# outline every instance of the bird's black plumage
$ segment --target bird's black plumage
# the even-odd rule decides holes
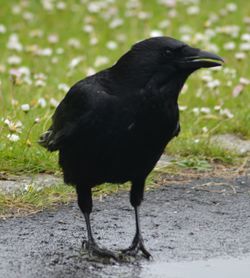
[[[128,181],[132,182],[130,201],[136,212],[136,235],[132,245],[126,252],[135,253],[140,248],[147,257],[149,254],[144,247],[139,227],[137,208],[140,204],[143,197],[144,183],[146,178],[156,164],[168,142],[180,132],[178,104],[177,100],[182,87],[190,74],[201,67],[211,67],[220,65],[222,60],[219,56],[193,48],[177,40],[167,37],[149,38],[136,44],[125,54],[118,61],[114,66],[81,80],[71,88],[57,108],[52,119],[52,125],[46,133],[41,136],[39,143],[51,151],[59,150],[59,163],[63,170],[65,182],[75,185],[78,193],[78,203],[86,219],[89,239],[87,247],[99,254],[106,254],[104,250],[99,249],[93,240],[89,219],[89,214],[92,208],[91,188],[104,182],[121,183]]]

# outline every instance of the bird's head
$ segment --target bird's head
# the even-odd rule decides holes
[[[122,56],[114,66],[121,75],[126,74],[143,79],[143,75],[146,80],[156,73],[162,73],[166,79],[171,78],[174,73],[188,77],[193,72],[201,68],[205,68],[221,66],[223,62],[222,58],[215,54],[192,47],[182,42],[169,37],[154,37],[139,42],[132,46],[131,50]]]

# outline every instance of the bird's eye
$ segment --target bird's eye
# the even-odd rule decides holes
[[[163,55],[168,59],[172,58],[174,53],[173,52],[173,51],[169,49],[165,49],[164,52],[164,54]]]

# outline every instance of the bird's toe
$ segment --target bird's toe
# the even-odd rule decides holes
[[[112,259],[117,260],[118,258],[116,254],[111,251],[104,248],[100,248],[95,242],[89,241],[84,240],[82,244],[83,249],[85,249],[88,253],[90,257],[96,257],[106,259]]]
[[[122,256],[129,256],[136,257],[139,252],[140,251],[141,251],[144,257],[148,259],[152,258],[152,255],[148,252],[143,243],[143,241],[139,241],[137,242],[132,244],[129,248],[120,250]]]

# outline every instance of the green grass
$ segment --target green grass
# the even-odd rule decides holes
[[[24,216],[24,215],[36,213],[45,209],[53,209],[57,207],[61,204],[67,204],[77,199],[76,195],[75,188],[71,186],[63,184],[56,184],[48,187],[38,188],[31,185],[24,190],[20,190],[13,193],[6,194],[0,192],[0,219],[15,216]],[[92,194],[93,198],[101,198],[109,194],[113,194],[119,192],[123,190],[128,191],[130,188],[130,183],[120,184],[112,184],[107,183],[94,187],[92,190]],[[160,173],[151,173],[147,179],[146,186],[146,190],[154,189],[155,183],[154,181]]]
[[[53,208],[59,205],[59,204],[63,204],[68,203],[75,199],[75,192],[73,188],[62,184],[58,184],[53,186],[44,188],[40,190],[38,190],[30,186],[28,190],[17,192],[13,194],[0,194],[0,218],[8,217],[14,215],[16,216],[28,214],[35,213],[44,209],[45,208]]]
[[[59,102],[66,93],[58,89],[58,84],[65,83],[70,86],[87,75],[89,68],[93,68],[97,71],[114,63],[135,42],[150,36],[151,30],[159,30],[165,35],[172,36],[178,39],[182,38],[181,28],[187,26],[191,28],[190,37],[190,44],[209,50],[212,43],[219,48],[219,54],[225,59],[226,63],[222,70],[216,71],[201,70],[193,75],[187,82],[188,87],[180,97],[179,102],[181,106],[188,106],[186,110],[181,112],[181,134],[168,147],[167,151],[180,157],[180,162],[186,158],[210,161],[213,160],[225,163],[232,163],[236,161],[237,156],[222,150],[208,143],[211,135],[219,133],[235,133],[250,139],[250,85],[245,86],[243,91],[237,98],[232,98],[232,90],[239,82],[240,77],[249,78],[250,67],[249,62],[249,52],[245,52],[246,58],[242,61],[238,61],[235,57],[235,53],[239,52],[242,34],[249,32],[249,24],[244,23],[244,18],[250,16],[250,2],[243,0],[234,1],[239,8],[234,12],[228,12],[224,15],[227,4],[231,2],[226,0],[214,1],[199,1],[200,14],[189,15],[186,10],[194,4],[186,4],[191,1],[177,1],[175,9],[178,16],[170,18],[171,8],[160,5],[158,1],[140,0],[140,6],[128,9],[128,1],[115,1],[106,5],[97,13],[91,13],[88,9],[89,3],[105,3],[105,1],[65,1],[66,8],[62,10],[57,9],[56,5],[62,1],[53,1],[53,10],[47,11],[43,8],[40,1],[6,1],[0,0],[0,23],[6,27],[6,32],[0,34],[0,171],[16,173],[26,172],[58,172],[57,161],[57,154],[50,154],[35,143],[40,135],[50,125],[50,118],[55,108],[49,104],[52,97]],[[23,77],[13,80],[8,72],[12,69],[17,69],[22,66],[29,68],[31,85],[26,83]],[[6,47],[11,34],[17,34],[23,47],[23,51],[15,51]],[[202,76],[206,75],[211,72],[211,78],[220,80],[220,86],[216,89],[209,89],[202,80]],[[232,37],[232,30],[227,34],[218,31],[219,27],[222,31],[224,26],[233,26],[238,26],[240,30],[238,36]],[[23,127],[19,134],[3,122],[7,119],[15,123],[21,120]],[[38,72],[46,75],[45,86],[40,88],[35,85],[35,76]],[[54,53],[50,56],[40,56],[34,53],[36,48],[50,48]],[[94,67],[96,56],[106,56],[110,61],[105,65]],[[221,105],[223,109],[228,109],[235,117],[229,118],[213,109],[217,105]],[[211,113],[195,115],[192,110],[197,107],[210,107]],[[68,65],[72,59],[83,55],[83,60],[74,69],[69,69]],[[123,19],[123,25],[113,29],[108,26],[115,17]],[[19,65],[8,65],[9,56],[18,55],[22,60]],[[72,38],[77,38],[81,44],[79,48],[73,48],[67,42]],[[209,29],[216,34],[210,40],[206,34],[200,41],[197,34],[204,34]],[[223,49],[224,44],[232,41],[236,44],[236,48],[231,51]],[[106,47],[107,41],[116,41],[118,46],[115,50],[111,50]],[[50,43],[46,37],[55,33],[58,37],[58,42],[54,44]],[[8,134],[16,134],[20,136],[20,141],[12,142],[7,138]],[[90,24],[94,28],[90,34],[82,31],[83,25]],[[209,26],[208,20],[213,13],[219,18]],[[44,98],[47,102],[46,107],[40,107],[38,102],[39,98]],[[21,108],[21,104],[30,104],[30,110],[26,113]],[[170,21],[168,27],[158,27],[166,19]],[[98,42],[95,46],[90,44],[90,38],[98,38]],[[143,20],[139,18],[143,11],[150,16]],[[64,49],[64,54],[58,54],[58,49]],[[13,10],[20,10],[18,14],[13,14]],[[34,123],[38,117],[40,122]],[[125,16],[132,12],[132,16]],[[33,15],[31,20],[26,19]],[[42,36],[33,36],[40,33]]]
[[[32,186],[28,186],[27,190],[18,191],[12,194],[6,194],[0,193],[0,218],[3,217],[15,215],[15,216],[33,213],[40,211],[46,208],[50,208],[51,209],[58,206],[60,204],[65,204],[76,200],[75,188],[64,184],[57,184],[52,186],[38,189]],[[112,184],[109,185],[105,184],[95,188],[93,191],[93,196],[99,198],[103,195],[112,193],[117,192],[120,187],[121,186]]]

